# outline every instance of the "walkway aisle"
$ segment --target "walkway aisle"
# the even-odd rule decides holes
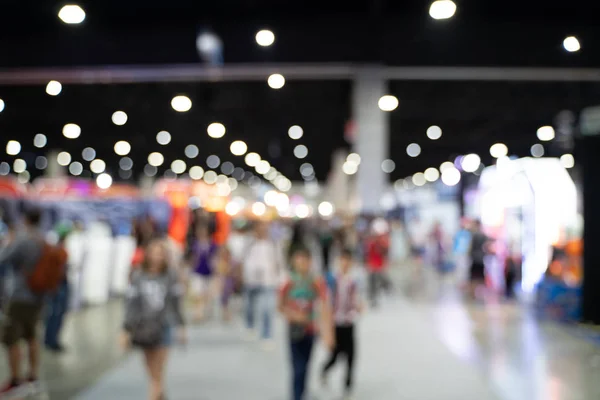
[[[375,399],[380,400],[479,400],[496,399],[480,374],[472,366],[460,361],[438,340],[424,313],[420,313],[403,300],[395,299],[385,302],[380,311],[373,311],[362,319],[360,330],[360,351],[356,378],[357,386],[355,396],[357,400]],[[263,351],[258,343],[244,342],[242,329],[237,327],[224,327],[216,323],[193,328],[190,333],[190,342],[186,349],[174,349],[169,367],[169,400],[286,400],[289,373],[283,328],[280,320],[277,339],[278,348],[272,352]],[[145,392],[145,380],[140,354],[134,354],[104,377],[91,389],[81,394],[77,400],[142,399]],[[341,370],[334,371],[330,380],[330,391],[319,388],[317,368],[326,356],[320,345],[317,350],[311,381],[312,399],[325,400],[341,398]]]

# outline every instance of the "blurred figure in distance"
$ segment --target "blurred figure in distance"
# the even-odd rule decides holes
[[[485,259],[489,251],[490,238],[483,232],[481,222],[478,220],[472,224],[472,232],[470,252],[471,263],[470,272],[470,277],[469,294],[475,300],[478,296],[478,291],[483,290],[485,287],[486,280]]]
[[[211,303],[215,295],[214,264],[218,249],[217,244],[212,240],[208,226],[204,224],[200,224],[196,226],[196,240],[194,241],[190,250],[190,254],[192,269],[190,279],[190,289],[195,305],[194,318],[197,322],[201,321],[205,318],[207,310]]]

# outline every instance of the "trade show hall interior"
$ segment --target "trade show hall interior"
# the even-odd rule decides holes
[[[0,1],[0,399],[103,400],[107,399],[194,400],[585,400],[600,399],[600,246],[600,99],[599,4],[580,0],[548,2],[437,0],[309,0],[291,3],[270,0],[170,1]],[[327,360],[339,355],[332,371],[323,373]]]

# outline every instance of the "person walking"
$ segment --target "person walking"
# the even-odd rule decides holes
[[[308,249],[304,247],[297,247],[292,256],[292,271],[289,278],[283,285],[279,293],[278,308],[288,323],[289,339],[292,369],[292,400],[304,400],[312,351],[316,336],[319,332],[326,346],[332,351],[335,345],[331,308],[327,293],[327,286],[323,278],[317,276],[311,272],[311,255]],[[320,307],[320,325],[317,315],[317,307]]]
[[[343,355],[346,359],[345,398],[347,400],[351,398],[353,383],[353,374],[355,358],[355,321],[364,308],[362,302],[358,283],[354,277],[352,271],[354,262],[353,255],[353,251],[349,249],[343,249],[339,258],[339,272],[335,275],[334,289],[332,294],[333,300],[333,313],[335,325],[335,347],[328,360],[324,365],[322,371],[322,382],[326,387],[327,381],[327,375],[338,359],[338,356]]]
[[[184,344],[187,339],[184,317],[181,305],[181,300],[184,291],[176,270],[169,266],[169,257],[166,243],[161,239],[152,239],[145,249],[145,259],[140,269],[134,272],[127,293],[123,329],[120,339],[122,348],[126,350],[133,345],[143,351],[147,372],[150,380],[149,395],[149,400],[166,400],[165,393],[164,374],[170,346],[173,344],[176,327],[179,342]]]
[[[201,321],[205,318],[207,309],[211,304],[216,294],[216,290],[214,276],[214,264],[218,249],[217,245],[211,238],[208,225],[200,225],[196,226],[196,240],[192,245],[190,257],[191,257],[192,271],[190,281],[190,287],[195,305],[195,321]]]

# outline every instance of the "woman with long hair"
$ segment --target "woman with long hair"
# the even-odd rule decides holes
[[[148,244],[145,250],[145,258],[140,268],[133,273],[127,296],[125,318],[121,340],[122,348],[127,349],[132,345],[142,350],[144,354],[146,367],[150,381],[149,400],[165,400],[164,387],[164,372],[170,346],[173,342],[174,330],[178,328],[178,338],[180,342],[185,343],[186,337],[181,301],[183,290],[176,271],[169,266],[169,256],[165,241],[161,239],[152,239]]]

